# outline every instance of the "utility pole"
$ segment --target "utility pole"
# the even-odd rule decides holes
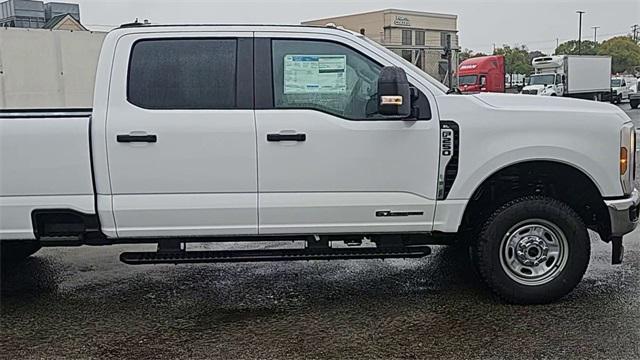
[[[447,85],[449,88],[453,88],[453,79],[452,58],[452,39],[451,34],[446,34],[446,41],[447,63],[448,70],[447,79]]]
[[[594,30],[594,43],[597,43],[597,30],[601,27],[599,26],[592,26],[592,27]]]
[[[638,40],[638,33],[640,26],[637,24],[636,24],[631,27],[633,34],[633,38],[636,43]]]
[[[582,54],[581,53],[581,39],[582,21],[582,17],[585,12],[586,11],[584,11],[579,10],[575,12],[579,14],[579,29],[578,48],[578,55]]]

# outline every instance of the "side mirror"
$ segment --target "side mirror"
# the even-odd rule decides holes
[[[378,113],[385,116],[408,118],[411,114],[411,103],[412,99],[410,87],[405,71],[401,67],[387,66],[382,69],[378,81]]]

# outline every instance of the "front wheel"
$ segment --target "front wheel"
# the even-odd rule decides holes
[[[493,292],[508,302],[523,304],[536,304],[552,302],[566,295],[580,282],[589,262],[590,242],[586,227],[577,213],[567,205],[557,200],[541,196],[527,196],[509,202],[496,211],[485,223],[476,241],[474,248],[476,265],[483,280]]]
[[[39,241],[25,240],[19,241],[0,241],[0,260],[3,265],[13,263],[17,263],[23,261],[30,256],[37,252],[41,247]]]

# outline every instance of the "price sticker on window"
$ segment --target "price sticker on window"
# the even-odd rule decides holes
[[[346,55],[285,55],[284,60],[284,94],[304,94],[313,93],[336,94],[343,94],[347,92],[346,73]]]

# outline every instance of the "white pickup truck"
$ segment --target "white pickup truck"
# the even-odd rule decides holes
[[[627,114],[609,104],[569,99],[499,94],[457,95],[397,55],[359,34],[336,28],[289,26],[173,26],[126,25],[106,35],[97,69],[93,109],[24,110],[16,109],[0,111],[0,239],[3,263],[25,258],[42,246],[103,245],[127,243],[158,243],[158,252],[123,252],[121,260],[129,264],[423,257],[430,253],[429,245],[464,245],[484,282],[507,302],[542,303],[556,300],[571,291],[582,278],[590,258],[589,228],[612,245],[612,263],[622,262],[622,236],[637,227],[639,195],[635,188],[635,130]],[[185,249],[189,242],[225,242],[299,240],[306,246],[292,249],[203,251]]]

